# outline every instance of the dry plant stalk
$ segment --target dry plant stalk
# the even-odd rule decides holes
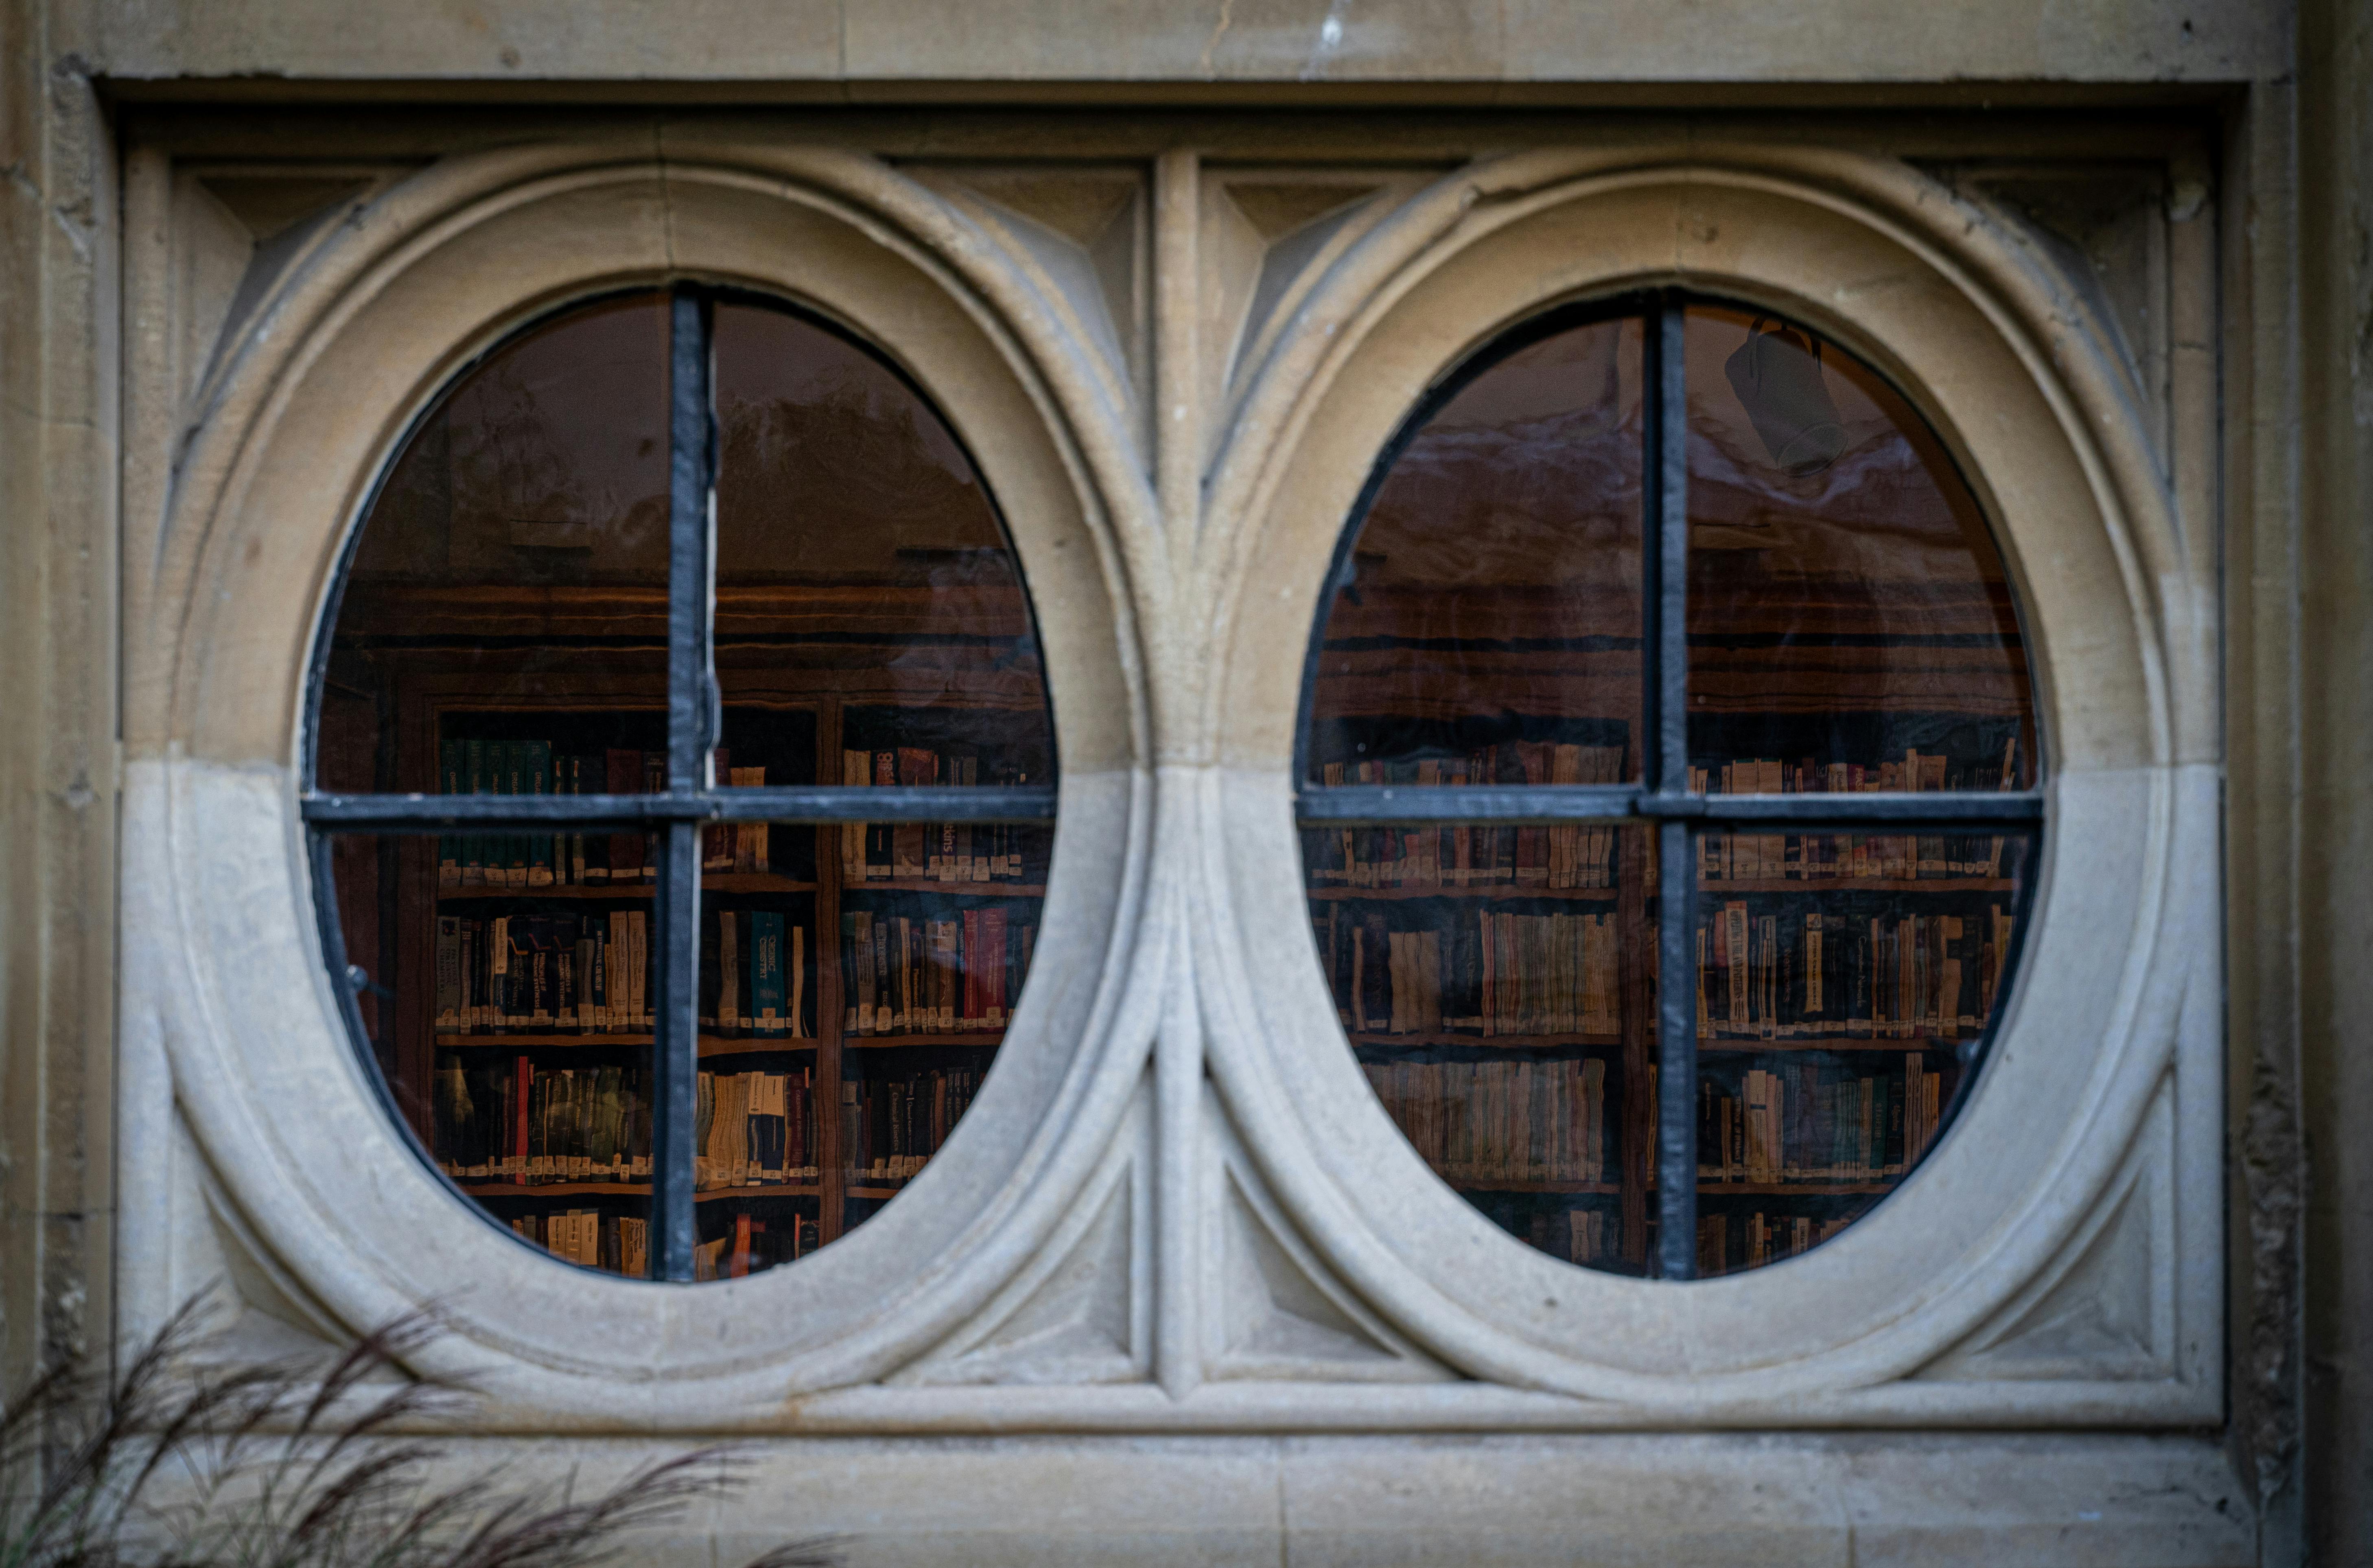
[[[193,1354],[207,1340],[207,1309],[193,1299],[109,1382],[82,1362],[61,1363],[13,1396],[0,1412],[0,1568],[581,1568],[618,1561],[636,1539],[680,1522],[695,1503],[737,1491],[747,1463],[732,1448],[705,1447],[639,1468],[605,1492],[579,1500],[572,1482],[513,1482],[499,1469],[446,1484],[430,1479],[446,1452],[435,1440],[401,1434],[461,1412],[468,1390],[392,1373],[436,1332],[432,1314],[400,1317],[333,1357],[244,1365],[209,1365]],[[752,1561],[746,1568],[820,1568],[836,1561],[824,1541],[785,1544]]]

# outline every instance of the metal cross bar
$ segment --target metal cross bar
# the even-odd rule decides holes
[[[318,830],[344,832],[436,833],[461,826],[532,831],[580,825],[657,825],[677,822],[757,821],[802,825],[851,823],[1042,822],[1054,820],[1058,792],[1051,787],[851,787],[713,789],[665,794],[504,796],[308,794],[299,801],[302,818]]]
[[[1306,826],[1338,826],[1445,823],[1537,825],[1564,824],[1695,821],[1703,828],[1779,826],[1796,832],[1881,833],[2016,831],[2033,827],[2044,815],[2042,795],[2033,792],[1724,795],[1670,794],[1627,786],[1476,786],[1359,785],[1306,787],[1299,795],[1296,816]]]
[[[1644,333],[1643,526],[1655,529],[1653,550],[1643,542],[1642,563],[1654,559],[1654,568],[1643,573],[1643,646],[1654,649],[1654,680],[1649,690],[1654,750],[1652,777],[1664,802],[1686,796],[1689,782],[1688,691],[1688,480],[1685,309],[1677,294],[1661,298]],[[1694,996],[1695,877],[1688,822],[1668,817],[1658,826],[1659,889],[1657,1198],[1659,1273],[1667,1280],[1686,1281],[1695,1277],[1698,1159],[1694,1112],[1697,1071]]]
[[[711,311],[699,291],[679,287],[671,298],[668,796],[676,801],[696,801],[707,784],[718,715],[710,656],[714,460],[716,448],[711,392]],[[651,1274],[660,1280],[691,1280],[696,1238],[696,1169],[701,831],[697,819],[672,819],[661,839],[654,915],[659,930],[652,1110]]]

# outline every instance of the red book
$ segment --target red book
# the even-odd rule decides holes
[[[1005,975],[1007,950],[1007,912],[1001,908],[991,908],[983,912],[981,920],[983,953],[983,1016],[989,1025],[1001,1027],[1005,1020]]]
[[[958,1024],[959,1030],[973,1030],[981,1028],[982,967],[985,961],[980,911],[967,909],[963,916],[963,1004]]]
[[[732,841],[732,825],[721,823],[708,823],[702,826],[702,858],[704,870],[731,872],[733,868],[734,848]],[[714,750],[712,778],[715,785],[723,786],[731,783],[729,748],[719,747]]]
[[[530,1102],[533,1075],[531,1058],[521,1053],[515,1059],[516,1082],[512,1154],[516,1157],[515,1171],[519,1179],[524,1179],[527,1170],[527,1158],[529,1150]]]
[[[606,753],[606,792],[614,794],[641,793],[644,766],[640,750],[609,749]],[[640,880],[644,837],[640,832],[610,834],[609,837],[610,880]]]
[[[893,877],[910,880],[924,878],[928,874],[929,846],[938,837],[929,824],[911,823],[896,825],[894,834]],[[935,753],[920,748],[901,747],[894,753],[896,783],[906,786],[929,786],[937,783],[939,759]]]
[[[734,1237],[727,1272],[729,1278],[745,1278],[750,1271],[752,1246],[752,1217],[746,1212],[736,1216]]]

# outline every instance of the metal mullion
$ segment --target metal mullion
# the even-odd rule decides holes
[[[2038,827],[2045,815],[2045,800],[2040,792],[1992,792],[1920,793],[1891,791],[1853,794],[1711,795],[1692,799],[1679,813],[1697,818],[1702,827],[1781,828],[1793,833],[2021,832]]]
[[[792,788],[740,788],[712,791],[705,800],[704,813],[712,820],[824,825],[840,823],[1040,822],[1054,820],[1058,796],[1053,788],[914,786],[890,788],[819,786]]]
[[[652,1106],[652,1182],[649,1218],[653,1278],[686,1281],[693,1277],[696,1226],[695,1182],[701,827],[696,813],[708,788],[708,760],[718,717],[711,654],[714,429],[711,404],[708,302],[694,290],[678,288],[671,310],[668,786],[672,818],[662,837],[654,916],[660,930]]]
[[[706,814],[707,809],[696,800],[645,795],[314,795],[300,799],[300,816],[318,831],[346,832],[428,833],[466,826],[496,830],[536,831],[563,827],[643,825]]]
[[[1688,501],[1685,308],[1677,292],[1662,297],[1645,334],[1646,390],[1643,427],[1644,525],[1655,528],[1654,548],[1642,553],[1653,564],[1645,588],[1643,646],[1651,650],[1652,766],[1645,777],[1659,804],[1680,805],[1689,792],[1688,719]],[[1692,828],[1676,813],[1659,822],[1658,1156],[1659,1272],[1668,1280],[1694,1279],[1697,1198],[1695,953],[1696,871]]]
[[[1042,822],[1055,819],[1058,790],[1035,787],[814,787],[718,790],[698,788],[658,795],[462,796],[458,795],[308,795],[299,800],[300,815],[317,830],[427,833],[462,826],[521,830],[698,822],[760,821],[816,825],[856,822]]]
[[[1642,521],[1655,526],[1654,573],[1644,642],[1654,649],[1654,767],[1647,780],[1658,794],[1679,797],[1689,791],[1688,695],[1688,494],[1684,309],[1677,294],[1666,297],[1655,314],[1648,360],[1652,386],[1644,425],[1643,469],[1650,478],[1651,516]]]
[[[1443,786],[1342,785],[1307,787],[1298,795],[1297,816],[1304,826],[1346,826],[1430,822],[1521,825],[1628,822],[1640,817],[1641,791],[1630,786],[1481,785]]]
[[[1659,825],[1657,1178],[1660,1273],[1667,1280],[1694,1279],[1697,1205],[1697,1051],[1695,999],[1696,838],[1686,822],[1667,821]]]

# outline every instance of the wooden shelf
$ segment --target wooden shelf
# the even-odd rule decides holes
[[[1979,1036],[1970,1036],[1954,1037],[1923,1036],[1884,1038],[1860,1036],[1837,1037],[1800,1037],[1762,1040],[1730,1037],[1701,1037],[1697,1047],[1700,1054],[1757,1054],[1783,1051],[1855,1051],[1897,1052],[1957,1048]]]
[[[1569,1180],[1473,1179],[1460,1178],[1448,1181],[1454,1189],[1463,1192],[1510,1192],[1619,1196],[1624,1189],[1619,1182],[1592,1182]]]
[[[1308,898],[1314,901],[1386,901],[1443,898],[1462,899],[1530,899],[1612,903],[1620,900],[1620,889],[1609,888],[1553,889],[1508,883],[1497,883],[1476,886],[1407,885],[1391,887],[1362,887],[1335,884],[1306,889]]]
[[[2017,883],[2010,878],[1953,877],[1910,879],[1858,879],[1856,878],[1699,880],[1700,894],[1743,893],[1780,893],[1993,892],[2008,893],[2016,891]],[[1758,837],[1772,836],[1758,831],[1740,835]],[[1829,833],[1818,837],[1838,837]]]
[[[437,1035],[434,1038],[438,1048],[500,1048],[519,1050],[584,1047],[648,1047],[656,1044],[652,1034],[583,1033],[578,1034]],[[703,1034],[697,1037],[702,1056],[814,1049],[818,1043],[813,1037],[797,1037],[787,1035],[724,1036]]]
[[[569,1182],[526,1184],[508,1182],[485,1182],[449,1176],[460,1189],[473,1198],[558,1198],[586,1196],[626,1196],[649,1198],[651,1189],[649,1182]],[[770,1184],[750,1187],[698,1188],[695,1201],[705,1202],[740,1197],[816,1197],[821,1194],[818,1183]]]
[[[1397,1034],[1373,1032],[1350,1032],[1348,1036],[1355,1047],[1376,1047],[1429,1048],[1441,1047],[1470,1047],[1485,1048],[1528,1049],[1576,1047],[1619,1047],[1624,1043],[1621,1034],[1484,1035],[1462,1033]]]
[[[624,1196],[649,1197],[651,1188],[649,1182],[609,1182],[596,1181],[523,1184],[507,1181],[485,1181],[449,1176],[448,1179],[473,1198],[557,1198],[585,1196]]]
[[[1009,899],[1043,898],[1046,891],[1044,884],[988,882],[943,882],[928,879],[880,879],[843,883],[842,895],[883,892],[938,895],[947,896]]]
[[[657,882],[614,883],[575,883],[521,887],[438,883],[438,902],[460,900],[649,900],[655,897]],[[768,873],[705,873],[701,884],[703,892],[730,893],[814,893],[817,884],[812,880],[797,880]]]
[[[592,1047],[648,1047],[654,1045],[654,1036],[648,1034],[570,1034],[436,1035],[437,1048],[494,1048],[518,1051]],[[1005,1030],[843,1036],[843,1048],[885,1048],[909,1047],[995,1047],[1003,1040]],[[814,1037],[797,1037],[786,1035],[724,1036],[706,1034],[696,1036],[702,1057],[815,1049],[819,1043]]]
[[[1812,1183],[1805,1182],[1762,1183],[1724,1182],[1701,1179],[1697,1187],[1701,1196],[1807,1197],[1883,1195],[1895,1191],[1900,1177],[1887,1180],[1853,1183]]]

